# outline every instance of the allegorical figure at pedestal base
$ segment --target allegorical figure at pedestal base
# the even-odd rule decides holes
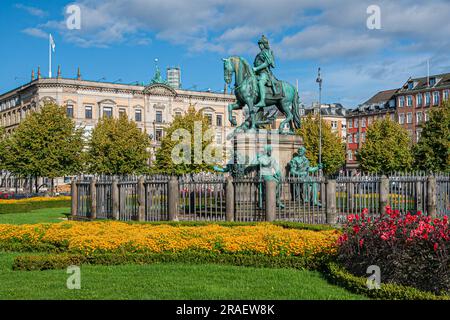
[[[290,172],[291,176],[300,178],[298,183],[294,184],[292,192],[295,199],[300,198],[302,199],[304,203],[309,203],[317,206],[321,206],[318,193],[319,193],[318,187],[319,185],[310,174],[322,169],[323,165],[321,163],[316,167],[311,167],[309,161],[306,156],[306,148],[302,146],[298,150],[297,155],[289,162]]]

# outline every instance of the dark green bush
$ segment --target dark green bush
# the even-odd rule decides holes
[[[20,203],[0,204],[0,214],[9,213],[24,213],[29,212],[34,210],[50,208],[62,208],[71,206],[71,200],[54,200],[52,201],[46,201],[26,202]]]
[[[163,263],[171,262],[200,264],[209,263],[229,265],[253,267],[282,268],[309,269],[319,269],[328,259],[324,256],[307,257],[291,256],[284,257],[276,256],[236,254],[217,254],[206,252],[187,251],[189,252],[171,253],[137,254],[133,253],[127,254],[96,254],[89,256],[78,254],[66,254],[26,255],[16,257],[13,264],[13,270],[37,270],[62,269],[72,265],[81,265],[85,264],[98,265],[142,264]]]
[[[438,296],[429,292],[421,291],[415,288],[391,283],[381,283],[380,289],[369,289],[366,284],[367,278],[355,276],[337,264],[332,262],[329,262],[324,265],[322,272],[329,281],[354,293],[362,294],[375,299],[392,300],[449,300],[450,296]]]

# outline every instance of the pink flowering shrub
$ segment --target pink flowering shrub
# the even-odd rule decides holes
[[[351,272],[360,276],[367,276],[366,271],[368,266],[373,265],[379,266],[381,270],[381,283],[391,282],[409,286],[413,286],[419,289],[436,293],[448,293],[450,288],[450,266],[449,262],[450,232],[447,215],[440,219],[432,219],[419,212],[415,215],[408,214],[400,217],[398,210],[393,210],[386,206],[384,214],[372,220],[367,214],[366,208],[360,215],[349,215],[342,234],[338,241],[338,261]]]

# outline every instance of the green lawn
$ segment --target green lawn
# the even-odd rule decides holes
[[[318,272],[281,269],[253,268],[215,265],[161,264],[145,265],[99,266],[81,266],[81,290],[70,290],[66,288],[67,275],[65,270],[30,271],[12,271],[11,266],[14,258],[19,253],[0,253],[0,299],[276,299],[365,299],[365,297],[350,293],[344,289],[327,283]]]
[[[64,207],[66,208],[54,208],[40,209],[29,212],[23,213],[10,213],[0,214],[0,224],[31,224],[53,222],[60,222],[67,217],[65,214],[70,213],[70,208]]]

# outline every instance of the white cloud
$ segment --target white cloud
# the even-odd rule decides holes
[[[22,32],[31,36],[41,38],[47,38],[49,37],[48,33],[47,33],[42,30],[38,28],[27,28],[23,30],[22,31]]]
[[[45,11],[38,8],[33,7],[24,5],[22,4],[17,4],[14,6],[18,9],[20,9],[26,11],[28,14],[39,17],[44,17],[48,15],[49,14]]]

